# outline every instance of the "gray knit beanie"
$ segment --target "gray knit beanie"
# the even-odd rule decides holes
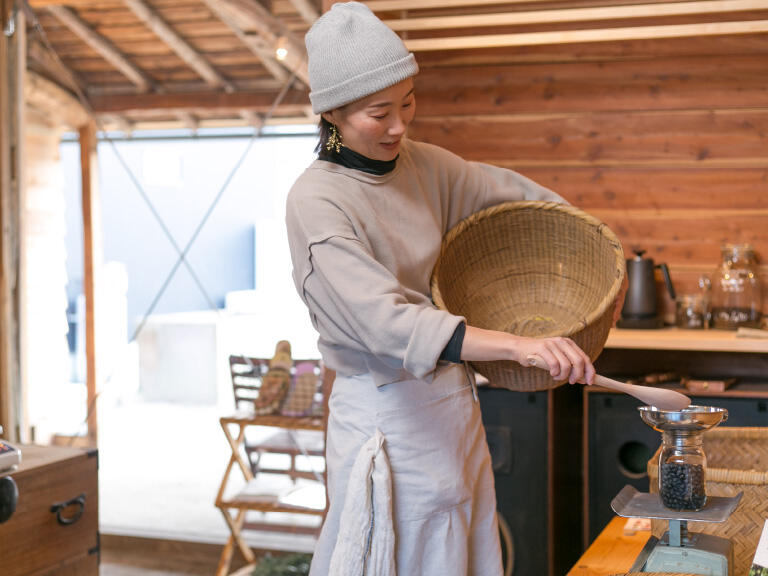
[[[385,24],[364,4],[357,2],[336,3],[316,21],[306,35],[305,40],[308,56],[308,68],[311,91],[309,95],[314,114],[329,111],[389,87],[418,73],[418,67],[413,54],[409,52],[398,35]]]

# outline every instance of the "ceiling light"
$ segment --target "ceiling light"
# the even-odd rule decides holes
[[[277,60],[282,61],[286,58],[288,54],[287,42],[286,37],[280,36],[277,41],[275,49],[275,56]]]

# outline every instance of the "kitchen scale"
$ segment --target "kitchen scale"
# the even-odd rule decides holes
[[[664,505],[663,498],[670,498],[670,493],[641,493],[629,485],[625,486],[613,500],[610,507],[621,517],[666,520],[670,525],[661,538],[651,536],[629,572],[653,572],[695,574],[706,576],[733,576],[734,555],[732,542],[726,538],[688,531],[688,522],[725,522],[741,502],[743,492],[731,497],[720,497],[705,495],[703,482],[696,484],[691,462],[698,462],[700,468],[706,465],[701,441],[703,433],[727,419],[727,411],[720,408],[692,405],[680,411],[664,411],[651,406],[638,407],[644,422],[662,434],[663,441],[658,475],[662,475],[662,466],[687,467],[687,495],[682,497],[679,510]],[[668,485],[660,481],[660,492],[671,489]],[[665,480],[675,480],[671,475]]]
[[[622,517],[667,520],[670,526],[660,539],[652,535],[628,572],[650,572],[695,574],[707,576],[732,576],[733,558],[733,543],[728,539],[702,533],[688,532],[687,525],[688,521],[705,522],[724,522],[737,507],[742,497],[742,493],[732,497],[722,497],[708,496],[706,506],[700,511],[671,510],[663,506],[658,494],[640,492],[630,485],[626,485],[610,503],[615,513]]]

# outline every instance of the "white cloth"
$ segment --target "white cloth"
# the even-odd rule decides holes
[[[331,560],[329,576],[396,576],[395,561],[395,539],[392,514],[392,485],[389,461],[384,448],[384,437],[378,428],[374,435],[360,450],[353,466],[340,522],[339,532]]]
[[[402,381],[377,387],[371,375],[337,376],[330,399],[326,459],[328,475],[329,510],[314,552],[310,576],[329,576],[333,551],[345,530],[342,519],[346,494],[360,491],[359,476],[352,472],[361,449],[379,430],[385,439],[386,454],[389,460],[392,484],[392,515],[394,534],[394,569],[399,576],[501,576],[503,572],[498,534],[494,480],[479,405],[475,400],[463,365],[439,366],[435,379]],[[387,544],[375,543],[383,553]],[[345,572],[359,576],[364,572]]]

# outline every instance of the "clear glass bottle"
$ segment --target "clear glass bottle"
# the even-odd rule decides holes
[[[712,280],[711,303],[711,318],[712,326],[718,329],[735,330],[741,326],[756,328],[760,326],[762,301],[761,286],[756,259],[752,247],[748,244],[726,244],[721,247],[722,262]]]
[[[659,492],[662,503],[665,507],[675,510],[701,510],[705,505],[707,500],[706,493],[706,457],[703,447],[703,436],[701,432],[695,433],[663,432],[663,442],[659,458]]]

